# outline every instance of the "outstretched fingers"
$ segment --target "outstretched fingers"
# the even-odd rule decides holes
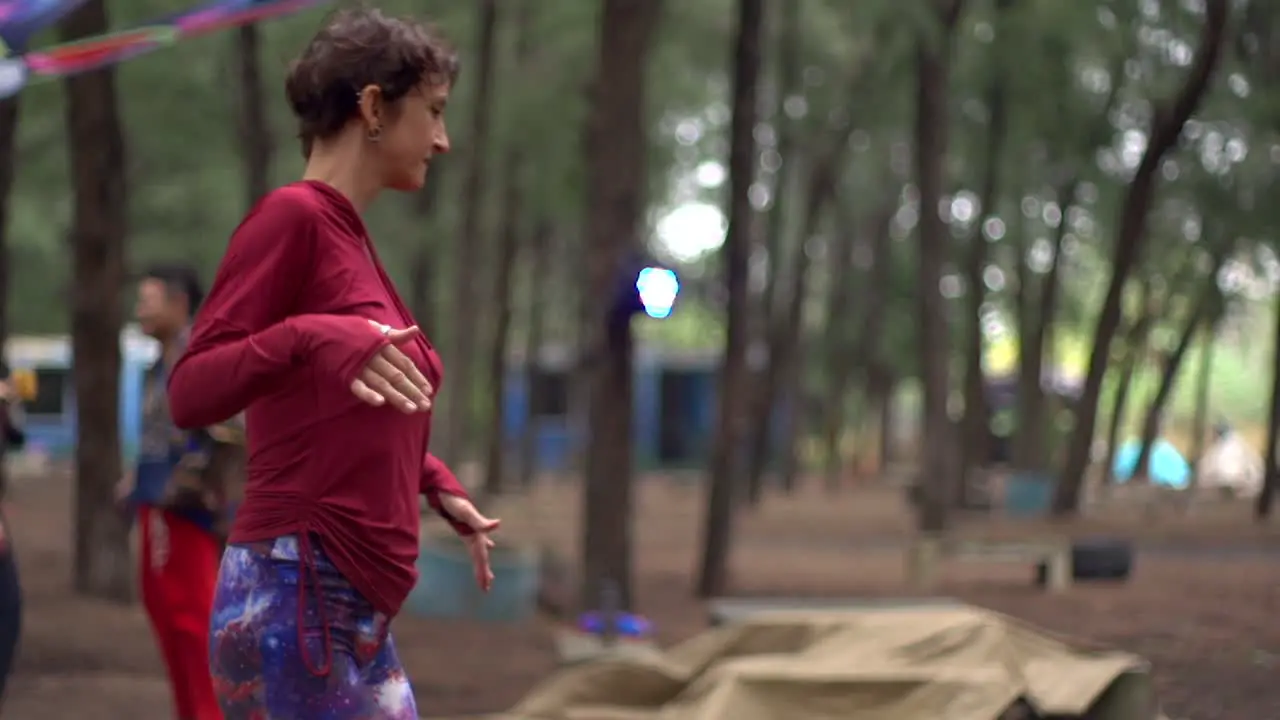
[[[420,387],[416,385],[406,372],[391,361],[382,353],[373,358],[362,373],[361,378],[367,385],[403,411],[410,413],[430,408],[430,400]]]
[[[380,356],[387,361],[397,370],[405,376],[410,384],[419,391],[426,402],[426,406],[430,408],[430,396],[434,391],[429,381],[408,355],[393,346],[385,347],[380,353]]]
[[[361,379],[357,378],[351,382],[351,391],[357,398],[366,403],[373,406],[380,406],[386,404],[386,398],[381,394],[377,392]]]

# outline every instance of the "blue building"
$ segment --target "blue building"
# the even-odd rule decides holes
[[[637,464],[644,468],[681,468],[701,465],[707,457],[714,432],[719,361],[718,353],[670,351],[639,348],[635,360],[633,429]],[[540,355],[530,384],[522,359],[509,364],[505,400],[505,434],[514,446],[524,432],[526,416],[533,425],[536,464],[540,470],[555,471],[567,469],[578,439],[584,436],[582,429],[573,427],[568,377],[574,360],[569,353],[561,348],[547,348]]]
[[[74,452],[76,415],[74,389],[71,377],[71,345],[68,335],[55,336],[17,336],[9,338],[4,355],[12,368],[33,370],[39,387],[36,398],[25,405],[29,449],[45,451],[54,456],[65,456]],[[137,452],[140,423],[142,384],[145,371],[158,357],[158,345],[135,329],[130,327],[122,334],[121,347],[123,356],[120,382],[121,398],[120,415],[122,448],[128,458]]]

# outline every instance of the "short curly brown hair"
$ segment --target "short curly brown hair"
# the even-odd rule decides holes
[[[299,123],[299,133],[304,157],[309,156],[314,142],[336,136],[358,111],[359,92],[368,85],[378,85],[385,100],[393,103],[424,82],[454,84],[459,72],[459,62],[453,47],[431,27],[411,20],[389,17],[376,9],[356,8],[336,12],[292,65],[285,84],[287,100]]]

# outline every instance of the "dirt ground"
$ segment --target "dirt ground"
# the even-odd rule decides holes
[[[1258,720],[1280,716],[1280,531],[1255,528],[1243,505],[1224,504],[1190,514],[1119,511],[1052,531],[1083,535],[1104,533],[1139,536],[1154,549],[1141,555],[1133,581],[1123,586],[1079,587],[1059,596],[1047,596],[1031,587],[1028,568],[993,565],[949,568],[941,593],[1018,616],[1049,629],[1138,653],[1152,662],[1167,714],[1175,720]],[[22,483],[13,494],[10,513],[25,583],[27,615],[21,656],[2,715],[17,720],[169,720],[163,673],[139,607],[112,606],[69,595],[69,481]],[[830,497],[818,492],[769,501],[757,512],[744,514],[735,531],[733,592],[745,595],[904,595],[901,552],[891,541],[904,538],[909,522],[897,491],[861,487]],[[434,718],[497,711],[508,707],[555,667],[548,620],[509,627],[402,617],[395,626],[398,647],[413,678],[423,715]],[[636,590],[639,608],[655,622],[663,642],[678,640],[705,628],[705,609],[689,597],[703,497],[695,486],[655,479],[637,489]],[[506,543],[536,542],[573,557],[578,499],[569,485],[548,483],[532,498],[501,503]],[[1045,528],[1005,523],[986,532],[1033,534]]]

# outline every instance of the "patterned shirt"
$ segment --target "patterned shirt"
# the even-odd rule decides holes
[[[240,483],[228,482],[228,477],[237,474],[239,467],[226,472],[227,466],[236,464],[229,455],[240,456],[244,442],[243,419],[237,416],[223,423],[193,431],[179,430],[172,421],[167,398],[168,365],[163,355],[147,371],[144,379],[140,442],[133,499],[134,503],[161,506],[213,532],[225,534],[235,504],[238,500]],[[184,351],[187,337],[185,332],[178,341],[177,355]]]

